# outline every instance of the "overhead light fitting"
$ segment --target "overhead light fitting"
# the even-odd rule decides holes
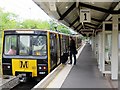
[[[56,2],[49,2],[49,6],[51,11],[56,11]]]
[[[64,7],[67,9],[68,7],[69,6]]]

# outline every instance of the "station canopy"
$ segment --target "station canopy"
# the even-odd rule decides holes
[[[120,15],[120,1],[118,0],[33,0],[43,11],[51,17],[54,18],[60,22],[71,28],[75,31],[85,36],[90,36],[96,32],[102,30],[102,22],[105,21],[112,21],[112,14],[118,14]],[[119,17],[119,22],[120,20],[120,16]]]

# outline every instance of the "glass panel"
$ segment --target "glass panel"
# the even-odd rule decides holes
[[[9,36],[5,36],[5,44],[4,53],[8,55],[16,55],[16,51],[17,41],[17,36],[15,35],[7,35]]]
[[[20,36],[20,41],[19,54],[22,55],[29,55],[30,51],[30,36]]]
[[[45,45],[47,44],[46,41],[46,36],[37,36],[33,35],[35,36],[29,35],[6,35],[5,38],[5,44],[4,53],[7,55],[16,55],[16,52],[18,52],[17,56],[18,55],[46,55],[47,46]],[[19,38],[19,40],[16,39]]]
[[[65,38],[66,37],[63,37],[62,40],[62,51],[63,53],[66,52],[66,46],[65,43],[66,45]]]
[[[32,45],[32,55],[46,55],[46,48],[47,50],[46,45],[46,36],[33,36],[32,42],[33,40]]]

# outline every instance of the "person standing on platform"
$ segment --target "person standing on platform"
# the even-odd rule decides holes
[[[74,57],[74,65],[76,65],[76,53],[77,55],[76,51],[77,53],[76,49],[76,45],[75,41],[71,36],[70,39],[70,47],[69,45],[70,49],[70,63],[68,64],[72,64],[72,54]]]

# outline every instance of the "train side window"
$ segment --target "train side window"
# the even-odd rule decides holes
[[[29,55],[30,49],[30,36],[25,35],[21,35],[20,37],[20,41],[19,54],[22,55]]]
[[[16,51],[17,41],[17,36],[15,35],[6,35],[5,37],[5,41],[4,54],[9,55],[16,55]]]
[[[33,36],[32,43],[32,55],[46,55],[46,48],[47,50],[46,43],[46,38],[47,40],[46,36]]]
[[[63,36],[62,41],[62,51],[63,53],[66,52],[66,40],[65,36]]]
[[[57,43],[56,39],[56,35],[55,34],[51,34],[50,41],[50,46],[51,52],[52,52],[56,53],[57,51],[56,46],[57,48],[56,43]]]

